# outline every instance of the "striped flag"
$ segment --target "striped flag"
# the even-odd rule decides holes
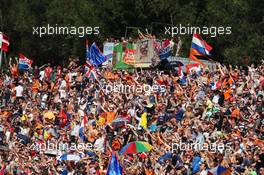
[[[0,68],[2,64],[2,52],[8,52],[9,48],[9,42],[8,38],[4,33],[0,32]]]
[[[211,57],[210,51],[211,53],[212,47],[204,41],[199,34],[195,33],[194,32],[193,37],[190,51],[190,55],[189,58],[205,66],[205,64],[198,58],[200,57],[209,58],[210,55]]]
[[[166,39],[162,45],[162,46],[159,56],[161,60],[166,59],[170,57],[172,53],[172,50],[170,44],[170,40],[168,39]]]
[[[19,56],[19,60],[18,67],[19,70],[28,70],[29,68],[33,62],[33,61],[29,59],[22,54],[20,52]]]
[[[80,137],[82,141],[84,141],[85,135],[85,128],[87,124],[87,120],[88,120],[86,115],[85,112],[82,118],[81,125],[81,126],[79,130],[79,137]]]
[[[0,32],[0,49],[4,51],[4,52],[8,52],[9,48],[9,42],[8,38],[4,33]]]

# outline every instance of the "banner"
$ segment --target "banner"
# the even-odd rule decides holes
[[[133,67],[148,67],[151,65],[154,58],[157,57],[157,53],[156,53],[154,48],[158,49],[159,46],[154,45],[159,43],[157,43],[153,42],[156,40],[152,39],[144,39],[140,40],[135,43],[122,42],[115,44],[114,49],[112,64],[115,68],[117,64],[119,68],[126,67],[129,65],[133,65]]]
[[[155,52],[154,49],[154,40],[152,39],[142,39],[144,40],[139,40],[136,44],[136,56],[135,54],[136,62],[136,67],[140,67],[144,65],[145,68],[145,66],[148,67],[152,62],[152,58],[153,60]]]
[[[104,43],[103,53],[106,57],[107,59],[108,60],[101,65],[105,66],[109,64],[109,63],[112,64],[113,55],[114,51],[114,43],[110,42],[106,42],[107,43]]]

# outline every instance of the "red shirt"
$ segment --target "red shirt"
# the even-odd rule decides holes
[[[48,68],[45,68],[44,72],[45,70],[45,76],[49,79],[50,79],[50,75],[53,71],[51,67],[46,67]]]

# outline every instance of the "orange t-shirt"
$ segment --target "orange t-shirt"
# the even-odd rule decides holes
[[[145,169],[145,174],[148,175],[155,175],[154,171],[147,169]]]
[[[231,114],[232,117],[234,118],[238,118],[240,115],[240,110],[238,109],[234,109]]]
[[[32,87],[32,91],[35,93],[37,93],[40,86],[40,85],[39,81],[35,81]]]
[[[231,88],[229,89],[228,90],[224,92],[224,99],[227,100],[231,97],[232,89]]]

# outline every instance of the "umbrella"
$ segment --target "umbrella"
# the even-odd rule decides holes
[[[146,142],[142,141],[134,141],[136,142],[131,142],[129,143],[121,149],[120,154],[124,154],[123,155],[131,153],[134,154],[132,153],[137,153],[148,152],[153,149],[153,146]]]
[[[124,118],[117,118],[113,120],[111,124],[112,126],[115,125],[115,126],[118,125],[119,126],[123,124],[129,123],[129,120]]]

